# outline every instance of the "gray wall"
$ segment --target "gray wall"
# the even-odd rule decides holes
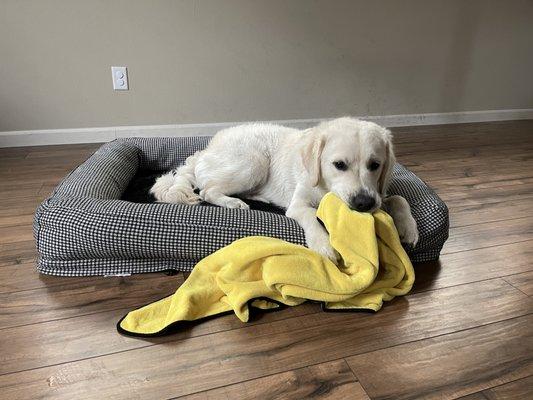
[[[113,0],[0,0],[0,131],[57,128],[288,119],[328,117],[344,114],[377,115],[524,108],[533,108],[533,1],[440,1],[230,0],[147,0],[143,1]],[[110,69],[111,65],[126,65],[129,69],[131,91],[113,92]]]

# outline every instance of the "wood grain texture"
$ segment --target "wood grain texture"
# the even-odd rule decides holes
[[[111,277],[107,278],[101,277],[89,278],[82,282],[70,283],[64,279],[64,284],[45,288],[0,294],[0,303],[2,307],[0,315],[0,329],[11,327],[61,319],[128,307],[135,308],[173,293],[183,279],[182,274],[170,277],[161,274],[152,274],[148,275],[138,275],[124,278]]]
[[[40,203],[44,200],[44,196],[40,197],[32,196],[33,197],[15,198],[10,198],[3,200],[0,204],[0,217],[10,217],[24,215],[34,214],[36,209]]]
[[[499,277],[533,271],[533,241],[525,241],[516,243],[442,255],[438,261],[434,262],[420,263],[415,266],[416,278],[413,290],[415,292],[446,287]]]
[[[513,286],[520,290],[529,296],[533,296],[533,271],[526,272],[506,277],[505,280]]]
[[[34,261],[30,261],[30,262],[0,267],[0,294],[4,293],[17,292],[34,289],[45,288],[50,288],[54,286],[59,286],[74,283],[84,283],[88,281],[88,279],[84,277],[77,278],[73,277],[59,279],[55,276],[40,274],[36,273],[36,266]]]
[[[487,204],[483,204],[471,206],[458,206],[450,209],[450,225],[452,228],[457,227],[463,227],[490,222],[505,221],[511,219],[516,219],[525,218],[533,215],[533,200],[528,197],[515,200],[503,200],[502,202]]]
[[[152,398],[154,389],[158,387],[158,398],[176,397],[261,377],[391,346],[466,329],[526,314],[531,311],[533,300],[500,279],[416,294],[392,303],[377,314],[323,313],[299,317],[217,333],[212,335],[165,342],[161,344],[94,358],[0,376],[0,390],[11,398],[22,398],[36,392],[45,398],[73,398],[89,394],[96,395],[95,390],[103,397],[126,398],[133,393],[142,398]],[[133,392],[123,391],[126,386]]]
[[[533,239],[533,216],[530,217],[506,220],[504,221],[491,222],[469,226],[453,228],[450,229],[450,236],[443,248],[442,254],[446,254],[464,251],[525,241]]]
[[[528,377],[511,382],[495,387],[482,391],[487,400],[520,400],[533,399],[533,375]]]
[[[533,121],[394,128],[397,160],[415,171],[446,201],[450,211],[450,238],[439,261],[416,265],[417,280],[412,294],[387,304],[377,315],[322,313],[315,303],[257,316],[247,325],[230,315],[187,326],[174,335],[144,341],[117,335],[114,324],[129,310],[173,292],[184,276],[172,277],[155,274],[121,279],[44,277],[35,272],[36,251],[31,232],[32,217],[36,207],[68,172],[95,151],[99,144],[0,149],[0,398],[144,398],[165,399],[188,395],[192,398],[359,398],[366,398],[363,386],[374,399],[398,390],[398,397],[461,398],[472,400],[531,398],[530,329],[533,240]],[[378,375],[365,368],[359,382],[344,360],[362,360],[376,364]],[[392,360],[398,367],[386,367],[381,360]]]
[[[31,226],[33,222],[34,216],[33,214],[25,214],[27,215],[12,216],[8,216],[0,217],[0,228],[7,227],[11,227],[18,226],[22,225]]]
[[[313,399],[339,399],[368,400],[369,398],[354,376],[344,360],[338,360],[326,363],[298,369],[221,388],[186,396],[178,398],[184,400],[224,400],[284,399],[288,400]]]
[[[0,346],[0,374],[20,371],[33,368],[37,368],[53,364],[59,364],[119,352],[151,346],[155,343],[162,343],[205,336],[210,334],[269,323],[320,312],[319,305],[310,303],[287,309],[282,311],[259,314],[245,324],[232,315],[227,315],[197,323],[190,323],[174,335],[146,340],[141,340],[118,335],[115,329],[116,323],[129,311],[134,307],[130,307],[75,317],[3,329],[0,333],[9,346]],[[69,346],[64,346],[66,340]],[[43,354],[42,349],[47,349]]]
[[[487,400],[487,399],[483,394],[482,392],[477,392],[479,393],[475,393],[457,398],[460,400]]]
[[[35,261],[37,257],[36,245],[34,240],[27,241],[5,244],[0,242],[0,266],[17,265]]]
[[[530,315],[486,326],[470,329],[447,335],[348,358],[347,362],[372,399],[430,399],[457,398],[487,388],[525,377],[533,374],[533,316]]]
[[[18,242],[29,241],[33,240],[32,224],[26,225],[19,225],[4,227],[0,227],[0,242],[4,244],[9,244]]]
[[[46,365],[47,362],[55,364],[92,356],[106,354],[110,352],[141,347],[145,344],[136,340],[122,340],[117,344],[115,331],[108,329],[124,315],[127,308],[103,313],[99,316],[92,315],[71,317],[67,320],[50,321],[37,325],[22,326],[2,331],[5,337],[18,343],[24,351],[17,350],[19,346],[8,348],[2,359],[3,365],[0,370],[13,371]],[[425,291],[493,278],[505,274],[511,274],[533,268],[530,261],[532,249],[531,243],[520,243],[506,246],[503,252],[490,248],[444,256],[437,268],[431,263],[417,265],[417,278],[413,292]],[[17,273],[19,268],[32,266],[29,264],[0,268],[0,289],[11,292],[17,286],[28,289],[57,286],[76,284],[84,282],[88,285],[91,281],[87,278],[68,278],[60,279],[56,277],[29,273]],[[172,340],[197,336],[239,328],[245,326],[233,316],[229,315],[207,321],[196,325],[192,325],[178,334],[171,337]],[[258,316],[254,323],[266,323],[279,319],[284,319],[321,312],[317,304],[308,303],[301,306]],[[88,330],[92,332],[91,339],[95,343],[102,343],[91,352],[92,346],[85,347],[80,344],[86,339]],[[81,342],[61,351],[64,336],[61,331],[66,331],[70,342]],[[45,357],[33,349],[42,348],[44,342],[49,351]],[[502,270],[502,263],[512,256],[514,262]],[[94,278],[93,281],[100,282],[103,278]],[[3,274],[8,270],[10,275]],[[6,283],[11,281],[11,287]],[[39,334],[34,334],[37,329]]]

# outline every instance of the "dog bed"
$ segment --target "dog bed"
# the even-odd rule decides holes
[[[226,209],[209,205],[194,206],[153,203],[146,193],[156,176],[183,163],[187,157],[207,145],[211,137],[180,137],[176,138],[135,138],[119,139],[105,144],[88,159],[65,178],[48,199],[43,202],[36,211],[34,222],[34,234],[39,255],[38,269],[41,273],[65,276],[116,275],[173,270],[189,272],[199,260],[238,239],[248,236],[269,236],[305,245],[304,232],[295,221],[284,216],[282,210],[256,202],[251,203],[252,210]],[[412,262],[436,260],[448,235],[448,211],[446,205],[421,179],[397,163],[394,170],[389,193],[404,196],[411,206],[413,215],[418,224],[420,240],[415,248],[406,248]]]

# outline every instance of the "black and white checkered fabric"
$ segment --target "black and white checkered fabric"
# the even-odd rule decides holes
[[[139,138],[119,139],[104,145],[84,163],[63,180],[51,196],[41,204],[35,215],[34,230],[39,256],[38,268],[41,273],[66,276],[114,275],[160,271],[169,269],[189,271],[200,259],[242,237],[258,235],[270,236],[305,245],[304,232],[295,221],[282,215],[264,211],[200,207],[170,204],[137,204],[119,199],[138,170],[168,170],[182,164],[188,156],[205,147],[211,137],[191,137],[186,138]],[[413,214],[419,226],[420,240],[416,248],[407,250],[413,261],[436,260],[448,234],[448,214],[446,206],[430,188],[412,173],[400,165],[396,165],[391,186],[391,194],[399,194],[405,197],[411,205]]]

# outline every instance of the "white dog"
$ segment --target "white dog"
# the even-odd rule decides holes
[[[362,212],[371,212],[383,206],[391,214],[403,242],[414,246],[418,240],[418,230],[407,201],[399,196],[385,197],[388,183],[395,160],[392,147],[390,131],[374,123],[346,117],[325,122],[304,131],[270,124],[250,124],[224,129],[215,135],[206,149],[189,157],[184,165],[158,178],[150,191],[158,201],[193,205],[203,200],[222,207],[248,209],[248,205],[235,196],[266,202],[286,209],[286,215],[296,220],[304,230],[308,247],[335,261],[338,255],[330,245],[328,235],[316,218],[316,209],[323,196],[328,192],[333,192],[355,210]],[[199,196],[194,192],[194,188],[200,189]]]

